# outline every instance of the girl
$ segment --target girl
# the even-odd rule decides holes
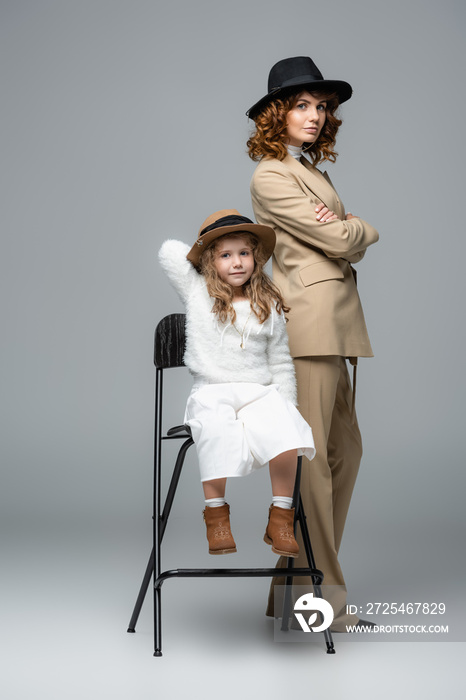
[[[251,182],[252,202],[257,222],[274,228],[277,238],[273,261],[273,278],[291,309],[288,327],[291,353],[295,364],[300,412],[313,427],[317,453],[311,472],[304,461],[302,473],[301,494],[308,521],[317,566],[323,571],[326,582],[342,592],[339,601],[332,601],[335,612],[333,629],[344,631],[347,624],[358,624],[358,619],[346,613],[343,575],[337,558],[348,509],[362,454],[361,438],[354,409],[354,397],[347,369],[347,357],[354,366],[358,357],[373,356],[355,281],[356,274],[352,266],[363,258],[367,248],[378,240],[378,233],[368,222],[345,211],[344,207],[327,174],[319,171],[316,166],[319,162],[336,160],[335,141],[341,121],[336,114],[338,105],[352,97],[352,88],[347,82],[336,80],[325,80],[311,58],[299,56],[282,60],[273,66],[269,75],[268,93],[247,112],[256,124],[248,143],[249,154],[253,160],[259,161]],[[267,614],[273,615],[273,594]]]
[[[291,507],[298,453],[312,459],[315,452],[311,429],[296,409],[296,388],[293,364],[289,353],[284,313],[288,311],[279,292],[262,269],[275,246],[275,234],[270,227],[257,225],[234,210],[222,210],[211,215],[203,224],[192,248],[179,241],[166,240],[159,252],[160,263],[185,304],[187,340],[184,361],[194,378],[194,385],[186,405],[185,422],[190,426],[197,451],[205,499],[204,517],[210,554],[225,554],[237,551],[230,528],[229,507],[225,500],[226,478],[246,475],[269,462],[273,498],[264,539],[276,553],[297,558],[299,550],[293,531],[294,511]]]

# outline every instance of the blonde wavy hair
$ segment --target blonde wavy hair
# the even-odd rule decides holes
[[[251,309],[261,324],[269,318],[273,304],[277,312],[285,314],[291,310],[285,304],[281,293],[263,269],[267,259],[262,243],[258,237],[248,232],[239,232],[237,233],[229,233],[216,239],[212,243],[202,254],[199,265],[199,271],[205,278],[208,292],[211,297],[215,299],[212,312],[218,315],[220,322],[225,323],[229,317],[232,324],[236,319],[236,313],[233,304],[233,287],[221,280],[215,266],[215,254],[221,241],[227,238],[239,237],[245,240],[251,247],[255,263],[253,272],[249,280],[243,287],[244,294],[250,302]]]
[[[269,157],[283,160],[287,154],[286,138],[287,134],[287,114],[295,105],[303,91],[299,93],[271,100],[254,119],[256,128],[247,142],[248,153],[252,160],[257,161],[264,157]],[[323,93],[311,92],[314,97],[325,99],[327,103],[326,112],[326,120],[318,138],[306,152],[310,155],[313,166],[325,160],[335,162],[338,153],[334,149],[338,130],[343,121],[335,116],[339,103],[338,97],[336,93],[327,94]]]

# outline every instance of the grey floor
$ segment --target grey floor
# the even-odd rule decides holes
[[[9,700],[40,698],[68,700],[87,698],[144,698],[163,691],[166,697],[243,698],[257,697],[282,698],[292,688],[301,688],[300,697],[307,698],[320,691],[325,698],[464,698],[463,667],[465,643],[344,643],[336,638],[337,654],[326,655],[323,644],[283,644],[273,640],[273,622],[264,615],[267,580],[169,580],[164,587],[164,657],[154,659],[150,597],[143,608],[136,634],[125,633],[150,546],[150,533],[141,529],[142,521],[75,524],[57,530],[52,523],[7,533],[2,564],[2,695]],[[167,546],[182,538],[190,555],[177,564],[170,554],[165,562],[165,567],[211,563],[204,552],[202,524],[175,516],[173,526],[167,533]],[[260,557],[266,567],[275,560],[258,537],[257,550],[248,541],[248,532],[239,526],[237,541],[246,552],[234,565],[248,565]],[[348,560],[349,575],[356,582],[358,563]]]

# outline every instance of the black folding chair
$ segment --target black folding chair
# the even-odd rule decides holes
[[[301,469],[301,458],[298,459],[298,466],[293,498],[295,510],[295,530],[298,523],[300,527],[309,568],[294,568],[292,558],[288,559],[287,568],[220,568],[178,569],[161,571],[161,546],[186,454],[190,446],[194,444],[189,426],[181,425],[170,428],[164,436],[162,423],[163,411],[163,373],[164,369],[184,366],[185,334],[185,314],[171,314],[161,320],[155,329],[154,362],[156,368],[155,399],[154,479],[153,514],[153,546],[127,632],[135,633],[138,618],[153,574],[154,596],[154,656],[162,656],[161,597],[161,588],[164,581],[170,578],[241,577],[286,577],[286,594],[284,598],[281,630],[287,630],[291,607],[290,594],[293,577],[310,576],[313,583],[315,594],[321,597],[322,572],[316,568],[304,512],[299,495],[299,488]],[[162,441],[180,439],[184,440],[179,450],[165,499],[163,510],[161,506]],[[323,632],[328,653],[335,653],[332,637],[329,629]]]

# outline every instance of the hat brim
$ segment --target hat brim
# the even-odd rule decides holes
[[[245,223],[243,224],[220,227],[207,232],[198,238],[186,257],[193,265],[198,266],[202,254],[211,243],[216,239],[230,233],[235,233],[248,232],[257,236],[262,242],[267,259],[270,258],[275,247],[276,239],[274,230],[270,227],[257,224],[249,224]]]
[[[311,80],[304,78],[301,80],[294,80],[292,85],[285,85],[270,92],[253,105],[245,114],[250,118],[254,120],[264,106],[276,98],[282,98],[301,91],[305,88],[308,88],[310,92],[316,92],[337,93],[340,104],[350,99],[352,95],[352,88],[350,84],[344,81],[326,80]]]

